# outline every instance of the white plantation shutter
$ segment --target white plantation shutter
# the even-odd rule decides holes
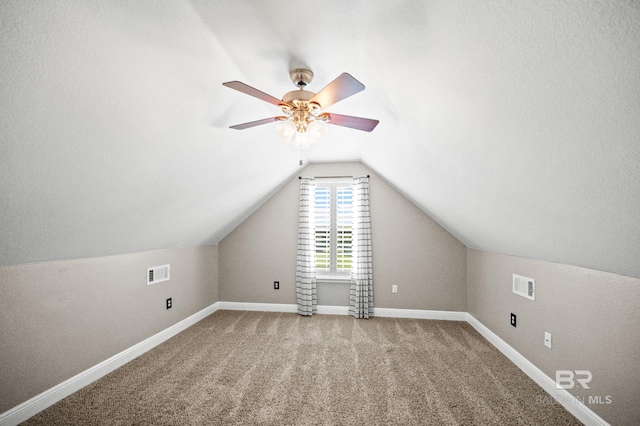
[[[353,250],[353,187],[351,181],[317,180],[315,188],[314,210],[315,236],[315,264],[317,276],[325,278],[350,278],[353,264],[352,256]]]
[[[319,273],[330,273],[331,269],[331,190],[330,186],[316,186],[315,191],[314,213],[315,233],[315,241],[316,271]]]
[[[339,273],[350,273],[352,266],[352,255],[353,241],[352,237],[353,227],[353,188],[351,184],[347,186],[336,186],[336,218],[335,222],[336,234],[336,271]]]

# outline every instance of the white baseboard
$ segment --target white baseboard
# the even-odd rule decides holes
[[[219,301],[162,331],[127,349],[63,382],[5,412],[0,415],[0,426],[15,426],[66,397],[122,366],[172,337],[219,309]]]
[[[528,376],[548,393],[553,399],[559,403],[579,420],[587,426],[606,426],[610,424],[595,413],[587,406],[564,389],[556,389],[556,382],[551,378],[484,325],[469,313],[465,313],[467,322],[487,340],[524,372]]]
[[[219,306],[218,310],[232,310],[249,311],[272,312],[297,313],[297,305],[293,304],[283,304],[261,303],[237,302],[218,302]]]
[[[272,312],[294,313],[298,312],[296,304],[281,304],[259,303],[233,302],[219,302],[219,310],[232,310],[249,311]],[[330,315],[348,315],[348,307],[342,306],[333,306],[317,305],[317,314]]]
[[[230,311],[247,311],[270,312],[282,312],[294,314],[298,312],[298,305],[279,303],[257,303],[235,302],[218,302],[220,305],[219,309]],[[317,308],[318,309],[317,313],[323,315],[349,315],[349,306],[330,306],[318,305]]]
[[[321,305],[317,305],[317,313],[325,315],[349,315],[349,306],[337,306]]]
[[[210,306],[122,352],[46,391],[0,415],[0,426],[12,426],[17,425],[69,395],[139,356],[218,310],[234,310],[297,313],[297,305],[291,304],[247,303],[241,302],[216,302]],[[466,312],[374,308],[374,316],[382,317],[459,321],[466,321],[518,367],[572,414],[587,426],[607,426],[608,423],[564,389],[556,389],[554,380],[548,376],[470,314]],[[348,315],[348,307],[340,306],[318,306],[317,314],[338,315]]]
[[[449,311],[421,310],[383,308],[374,308],[374,312],[373,316],[378,317],[406,318],[417,319],[447,320],[458,321],[467,321],[467,312]],[[274,312],[297,313],[297,305],[293,304],[248,303],[244,302],[219,302],[219,310],[234,310],[251,311]],[[317,305],[317,314],[336,315],[349,315],[349,306],[339,306]]]
[[[400,309],[382,308],[374,308],[374,316],[377,317],[405,318],[416,319],[443,320],[456,321],[466,321],[467,316],[467,312],[451,311],[423,310]]]

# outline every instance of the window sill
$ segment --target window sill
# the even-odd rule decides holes
[[[316,279],[316,283],[330,283],[347,284],[351,284],[351,278],[349,277],[335,277],[327,276],[323,277],[321,276],[317,276]]]

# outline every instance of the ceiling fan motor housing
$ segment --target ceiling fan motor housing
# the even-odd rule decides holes
[[[313,92],[304,90],[295,90],[287,93],[282,97],[283,102],[290,104],[294,102],[299,103],[307,102],[311,100],[316,94]]]

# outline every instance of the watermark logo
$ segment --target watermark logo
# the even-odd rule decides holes
[[[568,404],[586,404],[590,405],[599,404],[612,404],[612,395],[588,395],[578,396],[567,393],[559,392],[554,395],[540,395],[536,397],[536,404],[560,404],[564,406]],[[590,389],[589,383],[593,380],[593,374],[587,370],[557,370],[555,388],[559,390],[562,389],[573,389],[577,387],[584,389]]]
[[[555,385],[556,389],[572,389],[576,386],[576,382],[584,389],[590,389],[588,384],[592,379],[593,377],[591,372],[587,370],[556,370],[556,383]]]
[[[565,395],[552,395],[546,394],[536,396],[536,403],[540,405],[553,405],[557,404],[565,406],[569,404],[595,405],[600,404],[612,404],[613,400],[611,395],[600,395],[578,396],[569,394]]]

